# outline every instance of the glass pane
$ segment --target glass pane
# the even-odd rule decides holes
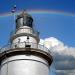
[[[19,26],[23,26],[23,18],[20,18],[18,21]]]

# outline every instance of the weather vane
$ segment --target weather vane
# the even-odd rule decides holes
[[[10,12],[12,12],[14,16],[14,21],[15,19],[15,15],[16,9],[16,5],[14,5],[12,11]]]
[[[16,5],[14,5],[12,11],[10,12],[15,13],[16,9]]]

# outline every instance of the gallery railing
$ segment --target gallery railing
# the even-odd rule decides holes
[[[21,43],[17,43],[9,44],[5,46],[0,49],[0,53],[2,53],[2,52],[10,50],[20,48],[18,49],[22,48],[26,48],[28,46],[31,48],[37,49],[43,51],[48,52],[46,53],[51,53],[50,50],[43,45],[35,43],[29,42],[19,42]]]

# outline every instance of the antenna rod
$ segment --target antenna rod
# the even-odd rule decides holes
[[[14,5],[12,10],[11,11],[13,16],[14,24],[15,26],[15,15],[16,9],[16,5]],[[13,29],[14,31],[14,26]]]
[[[14,5],[12,11],[10,12],[12,12],[14,16],[14,21],[15,19],[15,15],[16,9],[16,5]]]

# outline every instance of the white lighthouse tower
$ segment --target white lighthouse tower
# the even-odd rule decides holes
[[[44,46],[39,44],[40,39],[39,38],[39,34],[38,32],[34,30],[33,19],[29,14],[24,11],[22,13],[17,16],[16,21],[16,29],[14,33],[11,37],[10,40],[12,42],[5,47],[1,48],[0,55],[0,75],[49,75],[49,72],[50,66],[52,62],[52,60],[53,60],[49,50],[45,47]]]

